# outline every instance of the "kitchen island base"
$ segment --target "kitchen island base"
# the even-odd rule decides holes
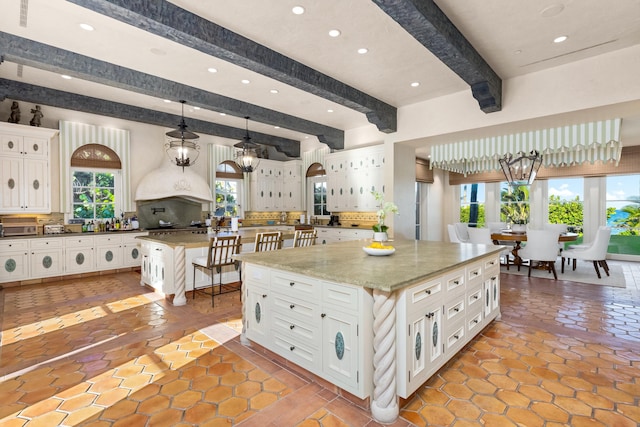
[[[243,255],[243,342],[251,340],[289,361],[365,401],[369,398],[372,416],[379,422],[392,423],[399,415],[398,399],[409,397],[488,324],[499,315],[499,247],[479,245],[410,241],[394,242],[396,253],[389,257],[369,257],[361,251],[363,241],[338,243],[328,246],[296,249],[296,258],[285,251]]]

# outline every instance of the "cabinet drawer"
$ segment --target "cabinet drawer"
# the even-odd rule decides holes
[[[319,318],[317,301],[308,302],[291,297],[288,295],[283,295],[279,293],[272,292],[273,299],[272,302],[272,309],[281,313],[287,318],[297,319],[297,320],[311,324],[315,321],[317,322]]]
[[[320,357],[320,352],[315,349],[310,348],[304,344],[278,333],[274,333],[273,338],[273,343],[274,349],[277,353],[296,364],[313,372],[317,372],[321,368]]]
[[[493,257],[495,258],[491,258],[484,261],[484,265],[485,273],[487,274],[491,274],[495,272],[499,272],[500,266],[500,264],[499,257]]]
[[[307,323],[299,321],[290,316],[284,314],[277,310],[274,310],[272,317],[272,325],[274,333],[280,334],[284,337],[303,343],[306,347],[313,348],[317,348],[320,341],[319,330],[317,327],[309,326]]]
[[[455,297],[448,299],[444,306],[444,310],[445,318],[447,322],[455,322],[459,319],[465,317],[465,295],[459,295]]]
[[[469,334],[469,338],[475,336],[479,331],[482,325],[482,311],[480,310],[472,315],[467,317],[467,330]]]
[[[481,310],[482,304],[482,282],[479,286],[475,286],[467,290],[466,296],[467,296],[466,302],[467,304],[467,310],[472,313],[476,308]]]
[[[272,272],[271,280],[272,290],[290,295],[307,300],[317,302],[320,297],[320,282],[304,276],[283,272],[278,270]]]
[[[259,284],[264,286],[268,285],[270,276],[270,272],[269,268],[257,266],[253,264],[249,264],[243,267],[243,272],[244,280],[250,283],[254,283]]]
[[[4,241],[0,240],[0,253],[3,252],[27,251],[29,247],[29,240],[8,240]]]
[[[446,276],[445,281],[445,289],[448,295],[450,295],[453,293],[459,293],[464,291],[465,287],[465,270],[458,270]]]
[[[410,305],[427,304],[434,300],[440,298],[443,292],[443,288],[442,279],[431,281],[415,286],[408,290],[409,294],[409,299]]]
[[[467,284],[466,282],[467,287],[472,286],[476,283],[481,283],[483,279],[483,263],[476,263],[467,267],[466,272],[467,280]]]
[[[64,238],[64,243],[65,247],[69,248],[78,247],[94,247],[94,237],[83,236],[81,237],[70,237]]]
[[[445,349],[445,353],[453,354],[459,350],[464,344],[466,340],[466,328],[464,320],[463,321],[457,322],[447,326],[447,331],[444,338]]]
[[[63,244],[63,238],[56,238],[54,239],[34,239],[30,241],[30,248],[33,249],[62,248]]]
[[[96,236],[95,238],[95,242],[96,246],[107,245],[121,244],[122,242],[122,236],[117,235],[119,236]]]
[[[328,304],[332,307],[338,307],[353,310],[359,310],[358,297],[358,289],[353,287],[338,284],[329,282],[322,282],[322,302]]]

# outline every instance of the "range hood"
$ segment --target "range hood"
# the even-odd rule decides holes
[[[208,203],[213,201],[211,190],[206,181],[200,176],[189,168],[183,169],[169,163],[166,163],[161,167],[147,174],[141,181],[136,190],[135,201],[155,200],[168,198],[179,197],[188,200],[201,203]]]

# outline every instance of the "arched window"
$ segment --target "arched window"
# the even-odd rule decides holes
[[[108,147],[100,144],[86,144],[76,149],[71,157],[71,169],[73,202],[72,200],[73,218],[80,218],[91,221],[92,220],[109,219],[117,216],[120,211],[121,202],[119,198],[121,193],[121,161],[118,155]]]
[[[216,166],[215,197],[215,216],[219,217],[224,216],[229,216],[233,217],[241,215],[241,207],[240,205],[242,186],[243,173],[234,161],[225,161]]]
[[[310,215],[317,217],[324,217],[330,215],[330,213],[327,208],[327,181],[326,172],[322,164],[318,163],[312,163],[308,168],[306,173],[307,181],[307,187],[308,201],[307,206],[310,207]]]

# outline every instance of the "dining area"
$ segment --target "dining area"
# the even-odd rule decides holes
[[[595,236],[591,241],[572,245],[582,236],[564,224],[554,224],[548,223],[538,228],[527,226],[522,229],[514,229],[504,222],[487,223],[484,227],[472,226],[466,223],[459,223],[448,224],[449,239],[452,243],[494,245],[499,245],[505,247],[501,254],[501,264],[508,270],[515,268],[519,271],[523,267],[528,269],[527,276],[531,277],[532,270],[543,270],[554,276],[554,280],[558,280],[557,262],[559,262],[561,275],[565,273],[565,265],[568,270],[575,271],[579,261],[593,264],[593,270],[598,279],[602,279],[602,271],[608,277],[610,273],[606,258],[612,228],[605,226],[599,227]]]

